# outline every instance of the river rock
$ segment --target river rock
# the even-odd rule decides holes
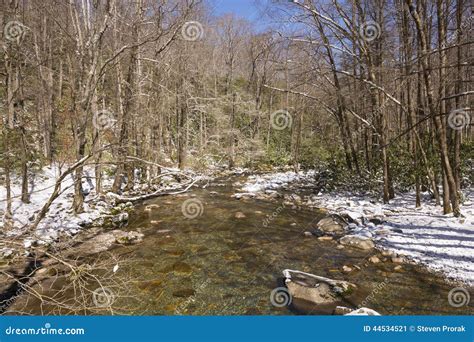
[[[247,216],[242,212],[238,212],[235,214],[235,218],[240,219],[244,218]]]
[[[396,253],[392,251],[388,250],[382,250],[381,254],[383,255],[381,256],[395,257],[396,255]]]
[[[161,207],[157,204],[149,204],[151,205],[147,205],[144,210],[147,211],[151,211],[157,209],[158,209]]]
[[[160,288],[162,283],[162,280],[158,279],[154,279],[156,280],[144,281],[140,283],[139,283],[138,287],[143,290],[150,291],[152,291]]]
[[[168,233],[172,231],[171,229],[159,229],[158,231],[157,229],[155,233],[159,234],[163,234]]]
[[[172,271],[178,274],[188,274],[192,272],[192,268],[189,264],[182,262],[176,262],[176,263],[172,265]]]
[[[115,231],[115,242],[126,245],[140,242],[143,240],[144,234],[137,232],[133,231],[127,232],[119,231]]]
[[[295,202],[293,203],[301,204],[302,199],[301,196],[300,196],[296,194],[292,194],[290,195],[284,195],[284,199],[290,203]]]
[[[346,314],[344,315],[355,316],[380,316],[380,314],[374,310],[367,308],[363,307]]]
[[[78,255],[90,255],[102,252],[107,250],[113,247],[115,243],[137,243],[141,241],[144,235],[138,232],[126,232],[119,230],[114,230],[99,234],[95,236],[90,239],[85,241],[76,248],[75,249],[75,253]]]
[[[317,228],[327,234],[333,234],[340,235],[345,233],[345,229],[347,225],[345,223],[342,219],[337,218],[337,216],[332,216],[324,218],[317,223]]]
[[[404,262],[404,259],[400,257],[392,257],[391,260],[394,263],[400,264]]]
[[[390,234],[390,230],[388,229],[379,229],[375,231],[375,234],[378,235],[388,235]]]
[[[195,294],[195,290],[194,290],[190,288],[189,289],[185,289],[174,291],[172,294],[174,297],[185,298],[192,296]]]
[[[355,310],[350,308],[342,306],[336,306],[333,313],[335,315],[344,315],[350,313]]]
[[[322,309],[323,307],[330,312],[333,312],[334,308],[341,302],[346,295],[350,295],[356,287],[354,284],[341,280],[335,280],[299,271],[286,269],[282,272],[285,278],[285,283],[288,289],[289,294],[295,299],[300,299],[316,305]]]
[[[318,237],[318,240],[323,241],[332,241],[333,239],[333,237],[331,236],[322,236]]]
[[[254,193],[238,193],[234,194],[230,197],[237,199],[242,199],[253,198],[257,195]]]
[[[106,228],[107,227],[119,228],[127,224],[129,218],[129,214],[127,212],[123,212],[116,215],[108,215],[103,217],[103,224]]]
[[[340,243],[344,245],[350,246],[364,250],[369,250],[374,249],[375,245],[371,238],[365,236],[353,235],[346,235],[339,240]]]
[[[353,269],[350,267],[346,265],[345,264],[342,268],[342,271],[346,273],[348,273],[352,272]]]
[[[373,255],[375,256],[371,256],[368,260],[372,263],[377,264],[375,263],[380,263],[380,259],[377,256]]]

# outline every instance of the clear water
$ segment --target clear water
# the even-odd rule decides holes
[[[317,211],[301,210],[282,207],[280,203],[272,203],[255,200],[237,200],[230,197],[235,191],[229,181],[223,186],[211,186],[206,189],[196,189],[184,195],[160,197],[140,205],[132,215],[127,230],[138,230],[145,234],[144,242],[135,245],[121,246],[99,256],[103,258],[118,258],[119,269],[114,277],[127,276],[127,288],[113,287],[115,295],[114,310],[91,311],[96,314],[181,315],[253,315],[268,314],[273,315],[306,313],[321,314],[315,307],[305,308],[304,312],[293,307],[274,307],[270,301],[270,292],[281,284],[282,270],[287,268],[299,270],[336,279],[344,279],[358,285],[358,289],[352,297],[352,303],[355,307],[365,301],[365,305],[384,314],[474,314],[473,305],[455,308],[448,304],[448,292],[454,287],[439,276],[431,273],[419,266],[403,265],[402,271],[394,271],[394,264],[387,262],[372,264],[366,261],[373,253],[348,248],[336,249],[337,243],[332,241],[320,241],[313,237],[305,237],[303,232],[311,229],[323,215]],[[190,220],[181,213],[183,204],[188,199],[199,200],[202,204],[202,214]],[[48,313],[48,309],[44,308],[39,312],[38,302],[33,299],[26,304],[26,310],[32,313]],[[342,272],[342,265],[350,265],[355,270],[348,274]],[[144,210],[150,203],[160,206],[150,211]],[[237,211],[245,214],[244,218],[234,218]],[[58,286],[64,282],[57,283],[51,287],[58,291]],[[69,289],[66,296],[74,296],[73,292]],[[66,309],[55,313],[68,313]],[[102,285],[108,286],[105,280]]]

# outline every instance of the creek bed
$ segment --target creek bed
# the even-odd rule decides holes
[[[314,237],[305,237],[303,232],[311,229],[324,215],[318,211],[296,210],[283,206],[278,202],[267,202],[255,200],[237,200],[230,197],[237,190],[227,181],[224,186],[211,186],[206,189],[195,189],[183,195],[156,198],[138,206],[131,216],[129,225],[124,230],[139,231],[145,235],[143,241],[135,245],[118,246],[98,258],[118,258],[119,269],[115,277],[127,274],[126,296],[121,294],[122,289],[114,287],[115,296],[113,306],[120,308],[112,312],[119,314],[174,315],[178,314],[205,315],[244,315],[248,314],[283,315],[302,313],[290,307],[277,307],[271,304],[270,295],[272,290],[281,285],[282,270],[288,268],[336,279],[343,279],[358,285],[360,292],[353,305],[362,304],[386,315],[434,314],[439,315],[474,314],[473,305],[456,308],[448,304],[448,293],[454,286],[446,282],[442,277],[416,265],[403,264],[401,271],[394,271],[395,264],[390,262],[375,264],[370,263],[366,260],[375,253],[348,248],[338,249],[335,241],[320,241]],[[21,308],[32,314],[48,313],[48,309],[39,310],[37,301],[31,300]],[[182,209],[185,204],[194,203],[196,211],[190,211],[185,216]],[[354,270],[347,274],[342,272],[343,265],[350,265]],[[235,218],[237,212],[243,213],[245,217]],[[55,282],[56,291],[62,282]],[[111,314],[108,310],[98,313]],[[309,314],[320,314],[313,310]],[[155,205],[150,211],[148,205]],[[70,290],[67,295],[74,296]]]

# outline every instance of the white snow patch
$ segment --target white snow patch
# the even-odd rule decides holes
[[[292,171],[276,173],[261,175],[253,176],[249,176],[245,185],[243,186],[242,191],[251,193],[256,192],[260,192],[269,189],[277,189],[285,186],[291,183],[308,183],[314,179],[315,172],[311,169],[310,171],[297,173]]]
[[[472,200],[474,193],[474,189],[468,189],[465,193],[466,199],[461,208],[463,217],[455,218],[452,214],[442,215],[442,207],[436,206],[426,193],[421,209],[415,207],[415,193],[398,194],[388,205],[375,200],[369,201],[363,197],[346,194],[329,194],[312,196],[309,202],[313,207],[323,207],[340,214],[347,214],[358,221],[359,225],[355,230],[358,235],[373,236],[377,245],[384,249],[390,250],[422,264],[433,270],[439,271],[451,278],[474,285],[474,204]],[[380,225],[375,225],[367,220],[377,218],[384,222]]]
[[[14,225],[14,229],[4,232],[9,236],[15,236],[22,233],[25,227],[33,222],[36,214],[40,211],[43,206],[48,200],[54,189],[55,183],[61,173],[60,168],[56,165],[43,168],[41,172],[30,174],[29,185],[30,203],[23,203],[21,200],[21,179],[13,175],[11,188],[12,194],[12,212]],[[93,209],[86,203],[84,203],[85,212],[75,216],[71,208],[72,204],[74,188],[73,187],[73,178],[70,174],[62,183],[61,188],[62,192],[58,198],[54,200],[46,216],[40,223],[37,228],[36,235],[40,243],[46,243],[54,240],[58,237],[59,233],[64,233],[70,235],[74,235],[81,229],[81,225],[88,223],[100,216],[100,211]],[[93,185],[91,178],[83,180],[83,187],[84,193],[92,195]],[[0,187],[0,200],[5,206],[6,202],[6,188]],[[84,176],[88,176],[93,177],[93,167],[89,170],[85,170]],[[3,216],[4,208],[0,208],[1,216]],[[25,245],[31,244],[32,242],[25,240]],[[3,227],[4,222],[0,222],[0,227]],[[61,170],[64,171],[66,167]]]

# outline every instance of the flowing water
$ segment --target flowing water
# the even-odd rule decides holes
[[[137,207],[126,230],[137,230],[145,234],[144,241],[136,245],[120,246],[108,252],[120,258],[117,278],[125,273],[130,281],[127,286],[127,296],[121,296],[118,287],[113,290],[116,294],[114,306],[120,306],[125,314],[168,315],[184,314],[199,315],[285,314],[301,313],[292,306],[276,307],[270,301],[271,290],[282,285],[282,270],[288,268],[336,279],[345,279],[357,285],[359,289],[352,306],[363,304],[384,314],[473,314],[474,310],[472,306],[456,308],[448,304],[448,293],[453,287],[440,277],[418,266],[404,264],[401,270],[394,271],[395,264],[388,262],[373,264],[366,259],[374,254],[350,248],[338,249],[335,241],[320,241],[314,237],[305,237],[303,232],[311,229],[324,215],[317,211],[291,209],[277,202],[272,203],[255,200],[237,200],[230,197],[236,191],[229,181],[177,196],[158,197]],[[201,204],[195,218],[186,217],[182,211],[183,206],[191,200]],[[348,274],[341,271],[343,265],[350,265],[354,270]],[[33,303],[28,305],[29,311],[38,313]],[[151,211],[144,208],[151,204],[156,205]],[[235,218],[237,212],[243,213],[245,217]],[[317,310],[308,313],[318,314]]]

